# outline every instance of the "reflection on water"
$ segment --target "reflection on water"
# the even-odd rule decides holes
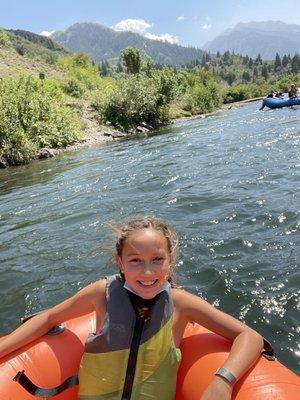
[[[106,225],[110,221],[119,221],[137,214],[157,214],[165,218],[178,229],[181,239],[180,255],[177,267],[178,280],[191,291],[201,295],[215,305],[243,320],[258,330],[275,344],[279,358],[295,371],[299,371],[299,329],[298,325],[299,299],[299,169],[300,111],[286,109],[258,112],[258,103],[253,103],[239,109],[221,112],[210,118],[181,121],[157,134],[108,144],[102,147],[88,148],[45,161],[0,172],[0,284],[2,301],[0,306],[1,334],[16,326],[21,316],[50,306],[72,294],[85,284],[115,271],[111,261],[113,246],[112,234]]]

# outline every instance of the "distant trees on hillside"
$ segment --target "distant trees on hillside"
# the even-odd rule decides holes
[[[270,80],[278,79],[286,75],[299,73],[300,69],[300,57],[298,53],[293,56],[289,54],[281,56],[277,52],[274,60],[264,61],[259,53],[255,58],[244,56],[227,51],[222,54],[219,52],[215,55],[208,53],[204,53],[201,59],[195,58],[179,68],[174,66],[171,67],[174,72],[184,69],[191,72],[199,68],[203,68],[211,71],[229,86],[239,84],[254,83],[261,84]],[[134,74],[139,73],[140,69],[149,69],[146,65],[146,59],[151,60],[151,64],[158,70],[162,70],[165,66],[150,59],[144,52],[140,52],[134,48],[130,47],[122,51],[120,60],[102,61],[99,67],[99,71],[102,76],[114,76],[114,74],[123,73]]]
[[[299,54],[294,54],[296,55],[292,58],[291,63],[291,72],[295,74],[297,74],[300,70],[300,58]]]
[[[210,69],[224,81],[229,85],[244,83],[257,83],[280,77],[287,74],[297,74],[300,70],[299,54],[295,54],[292,58],[289,54],[282,57],[277,53],[273,61],[263,61],[259,53],[255,59],[248,56],[249,55],[244,56],[227,51],[222,54],[219,51],[216,55],[212,55],[206,52],[203,56],[200,64],[203,68]],[[191,61],[183,67],[190,71],[199,65],[199,60]]]

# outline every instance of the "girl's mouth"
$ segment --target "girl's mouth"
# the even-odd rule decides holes
[[[148,281],[139,281],[139,280],[137,281],[140,286],[145,287],[151,287],[155,285],[158,281],[157,278],[156,280]]]

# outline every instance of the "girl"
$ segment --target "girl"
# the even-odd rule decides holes
[[[230,400],[234,383],[243,375],[260,356],[263,345],[263,339],[259,334],[239,321],[209,305],[206,301],[177,287],[173,280],[173,268],[175,264],[178,244],[177,234],[162,220],[154,217],[146,217],[132,220],[117,230],[117,236],[115,260],[119,268],[119,274],[91,284],[60,304],[36,316],[17,329],[0,343],[0,358],[45,334],[51,327],[69,319],[95,311],[97,320],[98,333],[89,335],[80,367],[79,378],[79,399],[120,400],[157,399],[172,400],[175,394],[176,376],[180,358],[180,344],[187,322],[195,322],[219,334],[232,341],[231,351],[223,366],[216,373],[213,379],[201,397],[201,400]]]

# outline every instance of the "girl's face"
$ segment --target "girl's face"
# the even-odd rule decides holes
[[[118,265],[123,273],[128,284],[139,296],[145,299],[150,299],[155,297],[170,276],[171,260],[167,240],[162,232],[151,229],[143,229],[131,233],[124,243],[121,257],[117,256],[116,259]]]

